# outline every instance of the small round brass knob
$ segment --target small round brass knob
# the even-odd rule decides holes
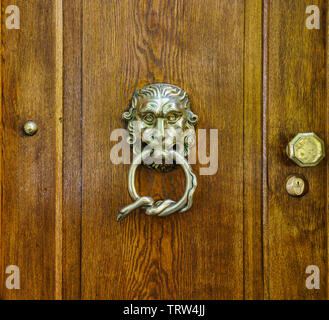
[[[286,189],[289,195],[296,197],[300,197],[306,194],[308,190],[308,184],[305,178],[300,175],[291,175],[293,176],[289,176],[286,182]]]
[[[33,121],[29,120],[30,121],[27,121],[24,125],[23,129],[25,134],[29,136],[31,136],[35,135],[38,130],[37,124]]]
[[[289,158],[295,162],[298,166],[303,167],[309,167],[318,165],[322,160],[325,156],[325,148],[323,140],[314,133],[298,133],[289,143],[286,150]]]

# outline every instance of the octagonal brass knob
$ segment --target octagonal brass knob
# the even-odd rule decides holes
[[[298,133],[289,143],[286,150],[289,158],[295,162],[298,166],[303,167],[309,167],[318,165],[325,156],[325,146],[323,140],[314,133]]]

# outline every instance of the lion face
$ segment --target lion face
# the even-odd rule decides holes
[[[161,84],[152,84],[144,87],[136,91],[133,97],[129,111],[123,114],[124,119],[128,120],[128,128],[130,136],[128,143],[135,144],[139,141],[144,145],[151,145],[155,152],[158,150],[169,150],[177,147],[178,141],[183,139],[182,145],[184,146],[184,156],[188,155],[188,150],[193,146],[195,139],[195,126],[197,122],[197,116],[191,111],[188,97],[185,91],[178,87],[173,85],[159,83]]]

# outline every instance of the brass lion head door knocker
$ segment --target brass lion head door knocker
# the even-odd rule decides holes
[[[127,128],[129,132],[128,143],[132,145],[133,149],[134,159],[129,170],[128,185],[129,193],[134,202],[121,210],[117,218],[117,222],[121,220],[134,210],[140,207],[144,209],[147,215],[166,216],[176,212],[183,212],[188,210],[192,205],[192,197],[197,185],[197,180],[186,158],[190,150],[195,145],[195,128],[198,118],[191,110],[189,98],[184,90],[176,86],[163,83],[158,83],[145,86],[134,93],[129,111],[123,113],[123,119],[127,120]],[[155,201],[150,197],[141,197],[137,194],[135,186],[135,177],[136,169],[141,164],[145,165],[150,168],[164,173],[170,171],[178,165],[181,165],[184,171],[186,179],[186,189],[182,198],[177,202],[170,199]]]

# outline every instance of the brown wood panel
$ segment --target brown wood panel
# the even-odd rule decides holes
[[[93,298],[133,299],[178,298],[243,299],[243,182],[244,176],[243,141],[243,89],[244,1],[104,1],[83,2],[83,73],[82,168],[82,298]],[[202,176],[198,175],[199,165],[192,166],[199,180],[193,207],[189,212],[174,215],[164,219],[147,217],[141,211],[131,215],[121,223],[114,221],[119,209],[131,201],[127,189],[128,165],[111,165],[109,154],[113,144],[109,140],[111,130],[122,127],[121,114],[127,107],[132,94],[138,87],[155,82],[169,82],[182,87],[190,94],[194,111],[200,116],[199,128],[217,128],[219,132],[219,166],[217,174],[212,176]],[[174,198],[177,185],[181,187],[182,183],[179,175],[175,173],[161,177],[143,168],[138,179],[144,192],[161,195],[169,193]]]
[[[61,43],[62,39],[61,26],[61,1],[45,1],[41,0],[29,1],[11,1],[3,0],[1,9],[2,13],[1,71],[2,85],[2,155],[1,242],[0,297],[4,299],[46,299],[61,298],[61,203],[62,199],[61,176],[61,110],[62,106],[61,95],[62,88],[61,73]],[[7,5],[19,5],[21,16],[21,30],[6,30],[4,12]],[[8,290],[5,286],[5,270],[7,265],[16,265],[20,268],[21,290]],[[22,127],[25,121],[32,119],[38,124],[39,130],[35,136],[29,138],[23,134]]]
[[[320,0],[310,2],[305,0],[271,0],[267,2],[268,16],[268,75],[268,106],[267,132],[268,154],[268,210],[265,218],[266,222],[265,234],[266,266],[267,298],[274,299],[324,299],[328,297],[327,270],[328,259],[327,250],[327,160],[322,161],[316,168],[300,168],[287,158],[285,151],[287,143],[299,132],[314,132],[326,140],[327,99],[326,76],[326,41],[327,37],[326,16],[329,2]],[[302,198],[292,198],[285,192],[285,178],[292,173],[304,174],[310,185],[310,192]],[[321,11],[321,30],[308,30],[305,25],[306,16],[305,11],[309,4],[318,5]],[[305,270],[308,265],[317,265],[321,272],[321,290],[308,290],[305,285],[306,275]]]
[[[262,244],[262,4],[263,0],[245,0],[245,7],[244,67],[244,178],[244,256],[244,299],[263,299],[263,267]]]
[[[81,102],[82,83],[81,65],[82,61],[81,57],[82,53],[82,0],[71,0],[69,1],[64,1],[63,9],[64,33],[64,54],[63,59],[64,67],[63,71],[64,83],[64,98],[63,102],[64,122],[64,149],[63,168],[64,182],[63,205],[63,299],[80,299],[80,278],[81,274],[80,269],[81,245],[81,154],[82,150],[81,139],[81,121],[82,117]]]

